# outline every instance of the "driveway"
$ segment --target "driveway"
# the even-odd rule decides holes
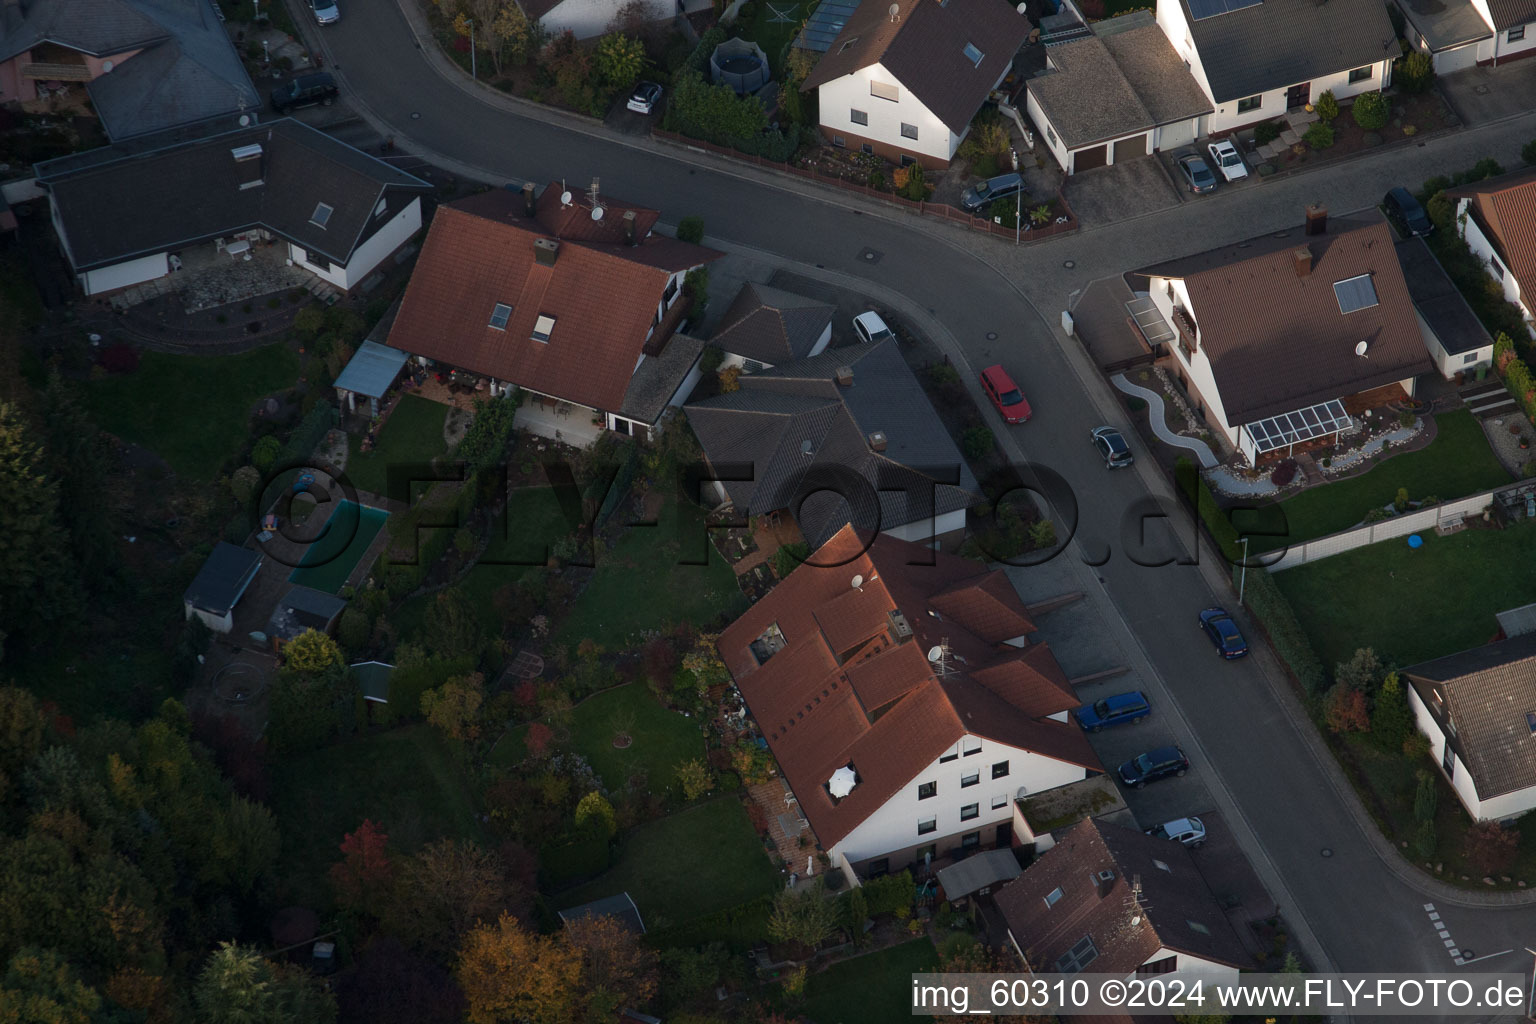
[[[1083,227],[1108,225],[1136,218],[1145,214],[1177,205],[1180,199],[1154,158],[1140,158],[1076,174],[1067,179],[1064,189],[1073,210]]]
[[[1536,61],[1520,60],[1499,66],[1473,67],[1437,79],[1443,96],[1463,122],[1469,125],[1481,124],[1529,112],[1536,108]]]

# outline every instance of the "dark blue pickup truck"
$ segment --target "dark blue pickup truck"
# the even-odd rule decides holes
[[[1077,721],[1085,730],[1098,731],[1105,727],[1122,724],[1140,719],[1150,714],[1150,705],[1142,693],[1138,690],[1109,697],[1089,705],[1081,706],[1076,712]]]

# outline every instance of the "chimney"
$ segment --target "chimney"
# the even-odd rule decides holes
[[[535,186],[532,182],[528,182],[523,186],[522,191],[524,199],[526,216],[531,219],[535,217],[536,208],[535,195]]]
[[[851,387],[853,384],[853,369],[849,366],[839,366],[835,372],[835,380],[839,387]]]
[[[869,434],[867,439],[870,450],[874,452],[884,452],[887,447],[887,436],[881,431],[876,431]]]
[[[1301,278],[1309,276],[1312,268],[1312,254],[1309,247],[1305,246],[1293,251],[1293,261],[1296,277]]]
[[[1326,234],[1328,213],[1327,208],[1319,204],[1311,204],[1306,208],[1305,221],[1305,234],[1309,236],[1322,235]]]
[[[535,240],[535,250],[536,264],[553,267],[556,262],[560,245],[559,241],[552,239],[540,238]]]
[[[623,224],[626,241],[629,245],[633,246],[638,244],[636,233],[636,214],[634,210],[627,210],[623,216]]]

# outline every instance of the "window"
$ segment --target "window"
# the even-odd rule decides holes
[[[995,810],[1004,808],[1008,802],[1008,795],[1004,793],[1002,794],[995,794],[991,799],[991,809]]]
[[[1522,41],[1525,37],[1526,26],[1522,25],[1507,30],[1507,41],[1513,43],[1513,42]]]
[[[967,43],[963,51],[965,57],[975,66],[979,66],[984,56],[980,50],[972,44]]]
[[[868,863],[866,867],[866,874],[868,878],[872,879],[889,874],[889,858],[879,858]]]
[[[969,788],[979,784],[979,771],[973,771],[961,777],[961,788]]]
[[[967,851],[972,850],[980,846],[980,832],[971,832],[962,836],[961,843],[961,851]]]
[[[868,143],[863,143],[860,148],[861,152],[867,155],[874,155],[874,151],[872,145]]]
[[[1186,922],[1190,929],[1202,935],[1211,935],[1209,928],[1202,923],[1188,919]]]
[[[1063,898],[1064,894],[1064,890],[1059,886],[1055,888],[1044,897],[1044,901],[1048,908],[1053,906]]]
[[[1059,144],[1058,140],[1051,126],[1048,124],[1046,127],[1046,134],[1048,139],[1052,146],[1058,146]]]
[[[1072,949],[1058,959],[1055,966],[1060,973],[1076,973],[1081,971],[1094,961],[1098,957],[1098,952],[1090,936],[1084,936]]]
[[[1536,712],[1528,711],[1526,714],[1526,719],[1529,730],[1532,734],[1536,734]]]
[[[867,126],[868,124],[868,112],[856,109],[850,109],[850,120],[853,124]]]
[[[1464,365],[1472,363],[1477,360],[1477,352],[1469,353],[1464,357]]]
[[[870,94],[875,97],[899,103],[900,93],[899,87],[871,80],[870,87]]]
[[[979,817],[979,804],[973,803],[962,807],[960,813],[960,821],[968,821]]]
[[[512,306],[502,303],[497,303],[494,307],[489,322],[489,326],[495,329],[504,330],[511,314],[512,310]]]
[[[1009,761],[1003,761],[992,764],[991,775],[992,779],[1006,778],[1009,774]]]
[[[974,738],[968,738],[962,741],[962,751],[965,757],[980,753],[982,748],[981,740]]]
[[[958,747],[953,748],[939,759],[941,764],[952,761],[956,759],[960,756]]]
[[[1444,745],[1442,761],[1442,766],[1449,780],[1454,778],[1455,754],[1453,749],[1447,740]]]
[[[1348,83],[1352,84],[1357,82],[1369,80],[1373,77],[1374,71],[1374,66],[1367,66],[1351,70],[1348,75]]]
[[[901,123],[900,128],[901,137],[908,139],[913,140],[918,140],[918,130],[917,126],[906,123]]]
[[[318,203],[310,219],[311,223],[322,228],[325,228],[334,210],[331,206],[322,202]]]
[[[548,343],[556,322],[554,316],[540,315],[537,319],[532,335],[532,340]]]
[[[937,792],[937,786],[936,781],[920,783],[918,790],[918,799],[922,800],[935,797]]]
[[[900,157],[900,167],[909,167],[913,165],[917,162],[915,158],[907,154],[902,154]]]
[[[832,140],[835,148],[845,148],[846,144],[844,136],[834,135]]]
[[[935,816],[923,819],[919,819],[917,826],[917,833],[921,835],[931,834],[937,830],[937,821]]]
[[[1501,281],[1504,280],[1504,269],[1498,260],[1494,258],[1490,258],[1489,265],[1495,277]]]
[[[929,844],[916,850],[913,860],[925,863],[931,862],[937,855],[937,849],[935,844]]]
[[[1260,109],[1262,105],[1262,96],[1254,96],[1238,100],[1237,106],[1237,113],[1243,113]]]
[[[381,197],[372,213],[375,217],[383,215],[387,208],[387,197]]]
[[[1135,970],[1138,975],[1152,975],[1169,973],[1175,971],[1177,960],[1177,955],[1165,957],[1142,965]]]

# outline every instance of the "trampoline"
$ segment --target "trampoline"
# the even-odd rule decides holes
[[[741,97],[756,92],[771,80],[769,65],[765,53],[757,43],[738,38],[727,40],[716,47],[710,59],[712,82],[727,85]]]

